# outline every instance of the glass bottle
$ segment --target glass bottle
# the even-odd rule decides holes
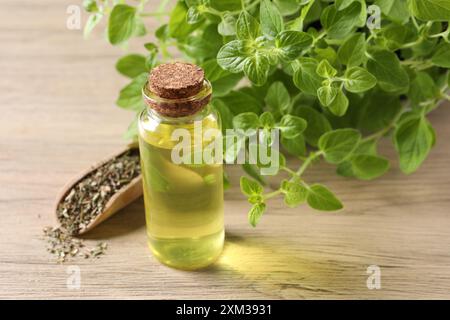
[[[194,160],[194,154],[192,150],[203,151],[213,138],[205,139],[203,135],[209,128],[221,132],[218,117],[209,104],[212,89],[209,82],[203,78],[195,91],[191,88],[183,93],[182,87],[186,88],[186,81],[180,85],[180,92],[176,92],[177,85],[171,85],[165,92],[163,87],[152,86],[152,73],[143,89],[143,96],[147,106],[138,119],[139,137],[148,241],[151,251],[158,260],[171,267],[190,270],[204,267],[215,261],[222,251],[224,238],[223,203],[223,164],[218,162],[205,164],[203,160],[199,163],[180,163],[179,159],[174,162],[174,151],[179,143],[176,132],[189,133],[191,150],[187,159]],[[162,65],[156,68],[164,74],[174,75],[176,79],[189,76],[182,73],[194,65],[178,63],[178,67],[173,64]],[[170,84],[170,80],[163,79],[163,86]]]

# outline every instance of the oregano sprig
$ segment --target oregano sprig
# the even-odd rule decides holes
[[[339,210],[344,206],[327,186],[304,180],[304,174],[316,161],[325,161],[335,166],[339,175],[365,180],[377,179],[389,170],[391,161],[378,153],[377,146],[382,137],[391,137],[399,158],[400,168],[406,175],[415,172],[426,159],[436,141],[436,135],[427,117],[443,99],[450,100],[448,89],[450,82],[450,2],[442,0],[401,0],[397,1],[367,0],[348,1],[310,0],[180,0],[170,9],[164,0],[156,11],[147,11],[147,1],[118,1],[86,0],[83,4],[89,15],[84,32],[87,37],[101,20],[107,20],[107,39],[113,45],[123,46],[134,37],[146,36],[145,19],[158,19],[161,23],[140,53],[125,54],[116,64],[117,71],[130,79],[130,84],[121,90],[117,102],[120,107],[137,112],[143,108],[140,91],[148,71],[159,63],[173,59],[175,48],[184,57],[202,66],[214,89],[213,106],[220,115],[224,128],[261,130],[264,134],[272,129],[280,129],[283,152],[301,160],[299,168],[289,166],[281,154],[280,171],[289,176],[276,188],[265,191],[267,179],[259,174],[258,165],[244,164],[243,169],[253,179],[241,178],[241,189],[250,202],[249,221],[254,227],[268,208],[268,199],[282,196],[286,205],[290,207],[306,204],[317,210]],[[382,14],[379,28],[367,28],[368,5],[378,5]],[[134,120],[125,136],[132,139],[137,132]],[[235,143],[242,144],[249,137],[243,136]]]

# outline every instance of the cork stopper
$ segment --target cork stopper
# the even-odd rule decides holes
[[[211,94],[210,90],[204,93],[205,81],[204,71],[200,67],[187,63],[177,62],[173,63],[163,64],[156,67],[150,73],[148,81],[147,90],[157,98],[152,99],[146,96],[146,102],[155,110],[162,115],[170,117],[181,117],[194,114],[210,102]]]

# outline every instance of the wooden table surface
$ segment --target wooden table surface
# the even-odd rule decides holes
[[[338,213],[318,213],[304,206],[296,209],[287,209],[279,198],[270,202],[270,210],[256,229],[250,227],[247,220],[248,205],[238,190],[239,167],[229,168],[234,185],[226,194],[226,245],[220,260],[211,268],[196,272],[185,272],[170,269],[156,262],[147,249],[142,199],[137,201],[89,234],[90,241],[105,240],[110,244],[107,255],[97,260],[77,260],[64,265],[57,265],[46,251],[42,235],[43,226],[56,224],[52,210],[56,194],[69,178],[124,145],[121,135],[134,115],[116,107],[114,102],[120,88],[127,82],[113,70],[116,59],[125,52],[119,48],[113,48],[104,41],[102,32],[97,31],[89,41],[84,41],[80,30],[66,30],[67,6],[74,1],[25,1],[3,0],[0,15],[0,218],[0,298],[301,298],[450,298],[450,125],[450,104],[444,105],[429,117],[437,129],[438,141],[430,157],[416,174],[405,176],[399,172],[397,162],[385,177],[373,182],[362,182],[336,177],[331,166],[320,164],[312,168],[307,177],[328,184],[342,199],[347,208]],[[381,267],[381,290],[369,290],[366,285],[367,269],[371,264]],[[69,266],[79,266],[81,273],[81,287],[77,291],[67,287]],[[386,143],[383,153],[395,160],[393,149]]]

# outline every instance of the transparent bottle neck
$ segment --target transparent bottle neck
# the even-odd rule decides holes
[[[182,117],[173,117],[165,116],[159,113],[153,108],[147,104],[145,111],[149,117],[157,120],[162,123],[179,124],[184,124],[202,120],[209,115],[212,111],[210,104],[204,106],[197,112],[195,114]]]

